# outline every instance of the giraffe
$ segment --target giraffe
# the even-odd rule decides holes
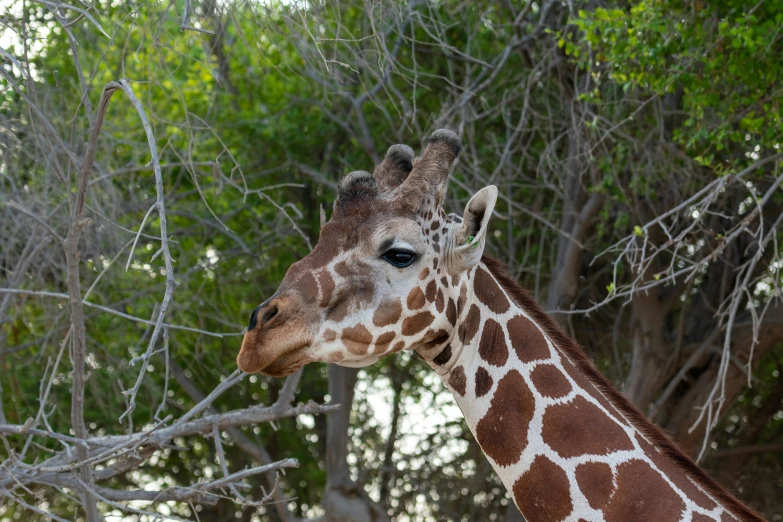
[[[383,356],[403,350],[414,350],[432,367],[453,394],[473,435],[528,522],[654,522],[759,521],[764,519],[729,494],[677,448],[675,444],[641,414],[597,370],[585,354],[506,273],[502,264],[484,255],[488,226],[499,193],[494,185],[483,188],[469,200],[462,216],[444,213],[443,204],[449,170],[461,150],[456,133],[442,129],[433,133],[419,158],[406,145],[393,145],[372,175],[362,171],[349,173],[341,182],[330,221],[322,226],[319,240],[312,252],[289,268],[277,292],[253,311],[236,361],[243,371],[284,377],[310,362],[327,362],[353,367],[370,365]]]

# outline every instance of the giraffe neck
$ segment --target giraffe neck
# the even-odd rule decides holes
[[[528,522],[571,521],[689,521],[693,522],[762,520],[710,479],[601,377],[582,353],[519,288],[508,288],[509,282],[492,260],[486,259],[468,274],[468,283],[451,343],[441,355],[428,361],[454,395],[475,438]]]

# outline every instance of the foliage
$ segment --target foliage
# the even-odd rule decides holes
[[[3,14],[11,44],[3,50],[29,67],[30,77],[3,54],[0,193],[6,228],[0,235],[3,287],[67,293],[64,257],[54,248],[41,249],[16,284],[13,276],[30,249],[48,235],[36,222],[5,203],[16,202],[66,235],[76,170],[33,108],[38,108],[69,148],[82,155],[103,85],[127,77],[150,118],[161,162],[177,288],[166,318],[169,328],[170,363],[180,366],[184,380],[169,379],[165,359],[152,359],[132,419],[137,427],[155,424],[157,410],[181,414],[197,402],[182,383],[188,381],[206,395],[232,372],[247,314],[273,292],[288,268],[318,239],[320,208],[330,209],[337,181],[350,170],[370,170],[390,144],[404,142],[416,148],[433,128],[457,128],[465,144],[446,202],[457,212],[475,190],[492,183],[501,189],[490,248],[509,264],[510,272],[551,310],[575,310],[557,317],[613,380],[697,455],[705,424],[689,432],[717,377],[730,303],[739,302],[735,331],[745,336],[753,311],[761,326],[754,359],[735,341],[726,402],[706,465],[729,486],[761,470],[780,492],[781,449],[725,460],[719,450],[779,442],[781,385],[780,273],[780,162],[781,135],[782,2],[688,2],[645,0],[632,5],[543,2],[191,2],[190,24],[213,34],[180,29],[186,2],[116,2],[92,1],[89,11],[109,36],[77,14],[41,4],[31,2]],[[361,371],[348,434],[351,476],[397,520],[513,520],[513,507],[441,384],[416,356],[407,353]],[[100,138],[81,251],[83,290],[93,286],[88,302],[145,320],[155,317],[165,285],[157,215],[140,225],[156,197],[148,144],[135,109],[117,94],[110,107]],[[69,328],[68,302],[41,295],[14,295],[0,314],[0,423],[22,424],[39,411],[39,392]],[[129,362],[146,350],[150,325],[87,308],[89,364],[87,423],[92,435],[126,432],[130,424],[118,421],[139,370]],[[323,416],[303,416],[270,426],[244,426],[241,432],[276,458],[296,457],[302,466],[286,472],[281,485],[294,516],[314,518],[324,513],[322,498],[326,485],[327,421]],[[223,474],[210,440],[183,440],[108,484],[118,489],[181,485]],[[215,507],[165,503],[153,507],[162,513],[203,520],[280,520],[276,507],[238,507],[226,498]],[[283,384],[275,379],[250,377],[216,401],[219,412],[274,402]],[[59,434],[70,429],[71,376],[67,355],[54,374],[46,421]],[[296,396],[298,401],[329,402],[327,368],[307,366]],[[49,488],[38,507],[67,519],[85,519],[76,501]],[[746,490],[741,494],[771,517],[783,514],[780,494]],[[254,459],[221,433],[231,470],[252,465]],[[42,518],[10,502],[0,506],[2,520]],[[43,460],[59,443],[38,438],[26,461]],[[762,250],[746,285],[734,277]],[[267,481],[248,478],[256,499]],[[753,393],[746,389],[745,362],[756,382]],[[760,219],[751,214],[769,190]],[[703,190],[705,196],[680,209],[682,202]],[[103,507],[118,520],[118,507]]]
[[[608,64],[595,74],[596,91],[585,94],[599,102],[601,83],[610,82],[625,90],[637,88],[662,96],[667,93],[677,93],[681,98],[681,122],[674,131],[674,136],[700,165],[712,167],[719,173],[746,166],[769,151],[778,149],[783,135],[783,96],[780,28],[783,23],[783,2],[760,2],[751,10],[746,2],[728,0],[720,2],[688,2],[651,0],[639,2],[626,9],[599,8],[590,12],[580,10],[574,24],[579,31],[566,31],[559,43],[585,70],[593,70],[593,61],[597,65]],[[728,143],[739,144],[747,151],[746,155],[726,160],[721,153]]]

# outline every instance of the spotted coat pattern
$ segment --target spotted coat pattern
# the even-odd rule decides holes
[[[436,293],[459,295],[453,333],[445,343],[416,348],[453,392],[471,430],[528,522],[568,521],[605,522],[641,521],[660,522],[716,521],[725,522],[741,520],[666,457],[612,403],[576,366],[524,309],[504,289],[488,266],[483,262],[458,279],[442,275],[436,260],[420,274],[421,285],[408,295],[414,295],[434,283]],[[419,216],[423,233],[456,223],[459,218],[425,213]]]
[[[527,313],[506,296],[486,265],[479,265],[467,277],[468,295],[457,325],[468,320],[470,310],[475,306],[479,314],[479,331],[464,346],[450,348],[461,353],[460,357],[441,364],[430,362],[452,391],[474,435],[528,521],[682,521],[709,520],[726,522],[740,520],[657,450],[590,381],[585,378]],[[482,348],[482,339],[489,326],[495,349]]]

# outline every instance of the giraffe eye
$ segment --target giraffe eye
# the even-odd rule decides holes
[[[404,268],[410,266],[417,258],[416,254],[410,251],[395,249],[391,249],[382,254],[381,258],[392,265],[399,268]]]

